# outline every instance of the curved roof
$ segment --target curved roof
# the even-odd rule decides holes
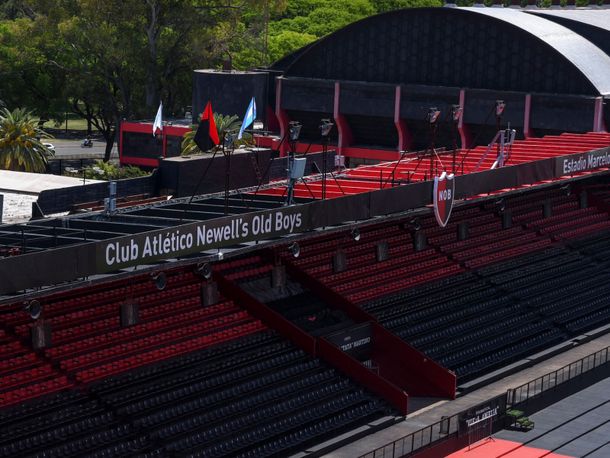
[[[527,10],[528,13],[544,16],[549,16],[581,23],[608,31],[610,31],[610,9],[590,9],[580,10],[576,9],[572,10],[563,10],[542,9],[538,10]]]
[[[563,26],[539,16],[508,8],[424,8],[399,10],[371,17],[350,25],[317,42],[295,59],[285,72],[286,76],[393,83],[436,85],[527,92],[597,95],[610,94],[610,56],[582,36]]]

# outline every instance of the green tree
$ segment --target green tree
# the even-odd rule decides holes
[[[375,14],[402,8],[432,6],[442,6],[442,0],[291,0],[284,12],[275,15],[274,20],[269,27],[269,53],[272,61],[279,59],[301,47],[335,31],[349,24]]]
[[[439,7],[443,6],[443,1],[439,0],[378,0],[373,3],[377,12],[381,13],[394,10],[406,8],[429,7]]]
[[[0,21],[0,98],[10,107],[26,107],[35,114],[45,119],[62,119],[66,110],[65,83],[65,73],[54,64],[57,58],[57,48],[56,43],[46,27],[44,18],[38,18],[34,20],[27,18],[20,18],[12,21]]]
[[[24,109],[16,109],[11,111],[3,107],[0,111],[0,167],[7,170],[34,172],[45,172],[49,156],[53,156],[53,152],[44,145],[40,140],[51,137],[39,128],[31,113]]]

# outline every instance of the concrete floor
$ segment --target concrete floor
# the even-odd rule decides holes
[[[517,387],[543,375],[558,369],[610,345],[610,334],[606,334],[586,343],[574,347],[549,359],[483,387],[468,393],[454,400],[410,399],[410,407],[418,409],[407,416],[406,420],[340,448],[324,456],[330,458],[354,458],[378,448],[436,422],[440,420],[442,416],[450,416],[477,405],[505,392],[509,389]],[[603,400],[610,398],[605,392]],[[593,394],[593,399],[601,393]],[[601,456],[609,457],[610,453]]]

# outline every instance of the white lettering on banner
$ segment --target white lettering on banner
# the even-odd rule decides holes
[[[301,226],[301,213],[284,215],[283,213],[277,211],[275,221],[275,231],[287,231],[290,233],[292,233],[294,229]]]
[[[126,241],[120,241],[110,242],[100,250],[100,257],[107,268],[116,268],[127,263],[133,265],[139,262],[146,262],[154,258],[168,258],[191,252],[203,251],[209,246],[216,246],[235,243],[247,239],[265,238],[294,232],[303,226],[303,216],[301,212],[295,212],[289,213],[281,211],[259,215],[253,215],[249,221],[244,221],[244,217],[237,217],[226,224],[211,227],[204,223],[185,228],[171,230],[141,237],[136,236]]]
[[[486,411],[481,414],[469,419],[466,419],[467,426],[470,427],[487,419],[496,416],[498,412],[498,407],[494,408]]]
[[[361,339],[341,345],[341,350],[345,352],[363,345],[370,343],[371,339],[370,337],[366,337]]]
[[[581,155],[577,158],[567,158],[562,160],[562,168],[563,174],[571,174],[602,167],[610,166],[610,154],[607,152],[590,152],[585,156]]]
[[[137,243],[133,240],[131,240],[129,245],[123,246],[118,242],[114,242],[107,245],[105,252],[106,256],[105,257],[107,265],[111,265],[121,263],[129,262],[138,258],[139,250]]]

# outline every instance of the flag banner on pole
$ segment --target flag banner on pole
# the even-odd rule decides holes
[[[194,139],[195,144],[203,151],[209,151],[214,145],[218,145],[220,141],[218,135],[217,128],[215,124],[211,102],[208,102],[201,116],[200,120]]]
[[[237,138],[241,140],[244,130],[253,123],[256,118],[256,105],[255,98],[253,96],[247,109]]]
[[[153,124],[152,131],[153,136],[155,136],[157,132],[157,129],[161,131],[161,133],[163,129],[162,122],[162,103],[161,101]]]

